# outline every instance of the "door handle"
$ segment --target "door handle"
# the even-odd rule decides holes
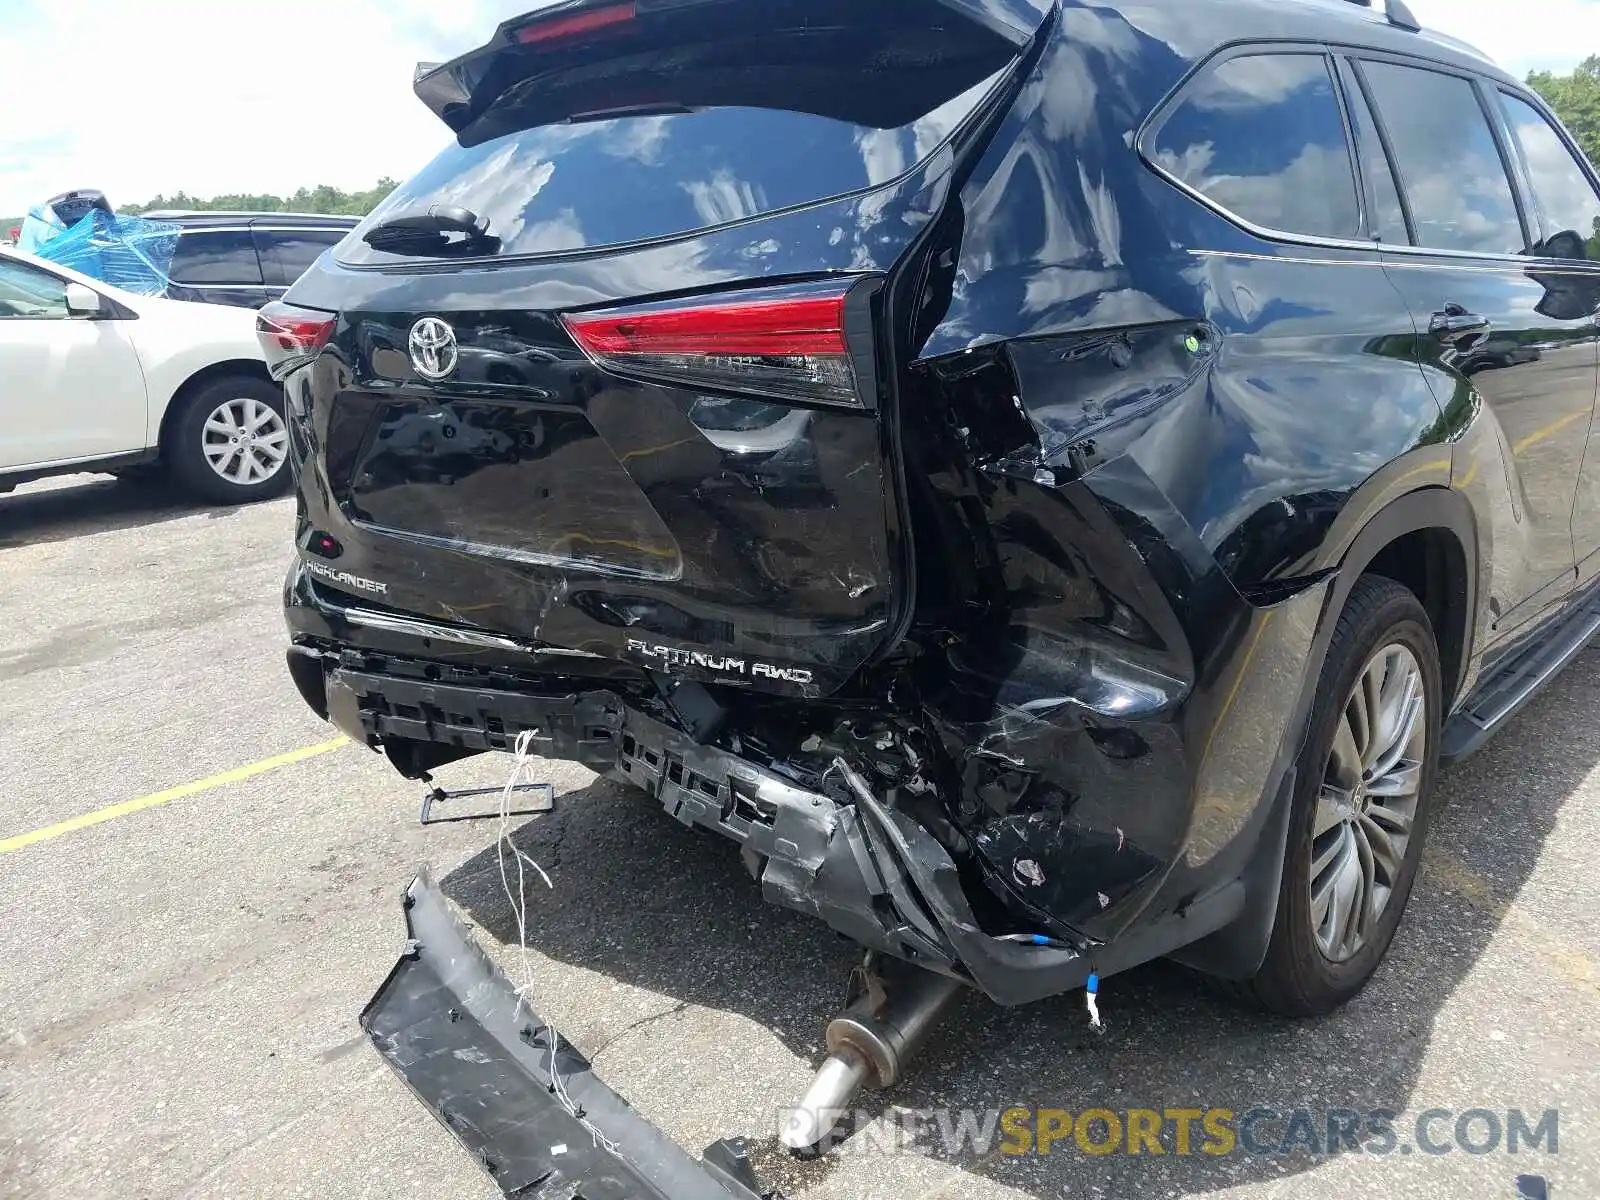
[[[1478,338],[1492,331],[1492,323],[1488,318],[1469,312],[1461,305],[1452,303],[1446,305],[1442,311],[1434,313],[1430,320],[1429,331],[1432,336],[1443,343],[1454,345],[1469,339]]]

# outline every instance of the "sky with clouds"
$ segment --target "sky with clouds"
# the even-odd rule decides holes
[[[424,164],[443,143],[443,129],[409,92],[415,63],[445,59],[481,43],[500,20],[543,5],[534,0],[182,0],[0,0],[0,215],[13,215],[68,187],[100,187],[115,204],[144,201],[158,193],[288,192],[321,182],[348,189],[368,188],[384,174],[403,179]],[[1600,0],[1409,0],[1422,22],[1476,43],[1518,74],[1541,68],[1565,69],[1600,49]]]

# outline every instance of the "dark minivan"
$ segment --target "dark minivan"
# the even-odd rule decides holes
[[[311,707],[412,778],[482,750],[574,760],[649,791],[675,819],[731,838],[767,900],[817,917],[870,951],[872,987],[829,1032],[830,1056],[784,1140],[819,1143],[856,1085],[889,1083],[959,982],[1011,1006],[1080,988],[1154,957],[1174,956],[1286,1014],[1326,1014],[1364,987],[1391,943],[1418,869],[1440,764],[1476,749],[1600,629],[1600,446],[1590,446],[1600,359],[1600,193],[1594,171],[1539,98],[1472,48],[1420,30],[1404,6],[1325,0],[578,0],[505,23],[481,49],[419,74],[415,88],[454,140],[261,317],[262,341],[288,396],[299,485],[298,543],[286,590],[291,674]],[[368,1029],[421,1096],[441,1112],[463,1078],[419,1063],[405,1039],[468,1037],[435,1017],[446,996],[468,995],[477,1030],[548,1106],[560,1071],[514,1043],[515,996],[451,976],[461,934],[423,879],[410,894],[414,951],[367,1012]],[[451,1123],[468,1145],[536,1173],[540,1150]]]
[[[359,222],[358,217],[317,214],[164,210],[142,214],[145,218],[177,225],[182,229],[169,271],[170,283],[165,295],[172,299],[259,308],[280,297],[323,252],[340,242]]]

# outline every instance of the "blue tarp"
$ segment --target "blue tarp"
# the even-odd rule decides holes
[[[177,225],[94,209],[68,228],[49,206],[39,206],[29,213],[22,226],[17,248],[133,293],[150,296],[164,294],[170,283],[169,272],[181,230]]]

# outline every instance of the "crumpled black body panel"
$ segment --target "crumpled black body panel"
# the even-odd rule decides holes
[[[720,1174],[716,1166],[696,1162],[595,1077],[583,1055],[533,1015],[475,942],[424,871],[405,892],[408,939],[405,953],[360,1017],[378,1050],[424,1104],[449,1129],[507,1195],[532,1200],[757,1200],[755,1191]],[[559,1101],[552,1087],[552,1072],[558,1075],[574,1109],[618,1149],[613,1154]]]
[[[1424,596],[1457,697],[1469,689],[1505,598],[1530,592],[1516,492],[1498,456],[1510,440],[1472,390],[1438,394],[1419,358],[1417,317],[1375,244],[1297,244],[1252,232],[1172,185],[1140,153],[1142,125],[1205,58],[1224,44],[1316,40],[1403,52],[1419,42],[1344,4],[1302,9],[1268,0],[1067,0],[1053,8],[983,129],[880,192],[723,226],[694,238],[471,271],[311,271],[295,299],[357,317],[311,371],[349,377],[294,380],[308,415],[301,526],[352,535],[336,570],[303,560],[289,579],[287,612],[307,701],[371,746],[449,752],[506,748],[519,730],[538,727],[552,754],[616,772],[651,791],[676,818],[736,839],[764,893],[870,947],[964,975],[1000,1003],[1028,1002],[1162,953],[1223,931],[1229,951],[1206,964],[1244,978],[1258,967],[1272,929],[1295,765],[1339,610],[1363,572],[1389,575]],[[576,355],[551,314],[639,297],[807,278],[821,272],[872,277],[879,391],[874,411],[778,414],[757,451],[727,442],[696,396],[612,377]],[[488,315],[510,306],[546,314],[509,327],[523,352],[520,384],[464,379],[436,407],[465,420],[516,391],[517,419],[474,425],[485,470],[503,472],[518,428],[529,448],[496,496],[495,527],[522,559],[454,558],[368,534],[381,525],[420,527],[419,499],[384,474],[400,458],[405,480],[452,461],[422,447],[433,413],[403,411],[402,318],[429,310],[460,318],[467,350],[491,350]],[[727,657],[809,673],[807,680],[730,678]],[[602,691],[626,709],[620,729],[581,718]],[[843,788],[834,760],[858,772],[881,813]],[[1441,62],[1480,69],[1459,52],[1432,45]],[[1532,365],[1502,363],[1480,390]],[[569,564],[554,576],[529,560],[543,554]],[[353,424],[323,421],[334,395]]]

